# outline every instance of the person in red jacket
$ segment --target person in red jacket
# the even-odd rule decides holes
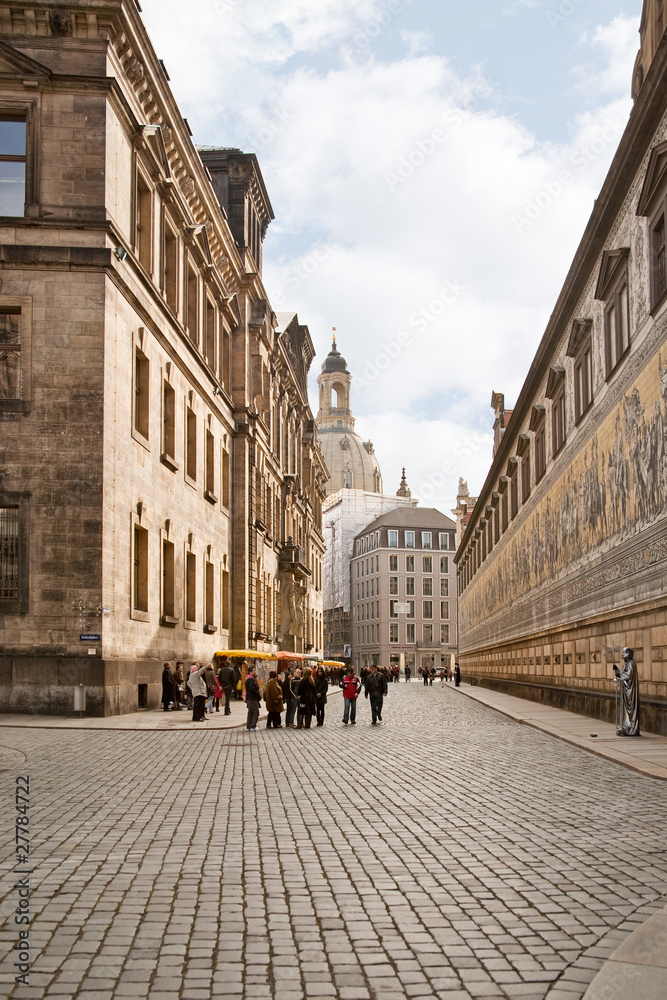
[[[356,705],[358,696],[361,689],[361,683],[354,673],[354,668],[350,666],[343,680],[339,683],[339,687],[343,690],[344,702],[344,707],[343,724],[347,725],[349,723],[356,724]]]

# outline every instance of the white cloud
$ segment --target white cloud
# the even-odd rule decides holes
[[[397,488],[403,464],[414,492],[427,482],[436,490],[423,500],[446,511],[453,505],[459,474],[468,479],[472,493],[480,486],[490,462],[491,390],[504,391],[510,406],[521,386],[627,119],[636,22],[618,18],[595,32],[591,45],[599,65],[585,105],[566,143],[540,143],[518,119],[480,108],[503,104],[481,69],[461,74],[442,54],[422,52],[426,40],[414,38],[407,56],[382,62],[354,43],[355,33],[389,8],[386,0],[320,0],[316,4],[286,0],[238,5],[233,0],[214,25],[183,26],[195,48],[171,75],[183,81],[194,63],[202,78],[184,83],[189,119],[202,143],[227,142],[257,151],[277,219],[266,238],[264,275],[275,309],[295,309],[309,326],[319,352],[313,376],[328,350],[330,326],[338,327],[338,344],[353,374],[353,405],[361,435],[374,441],[388,492]],[[347,55],[330,63],[299,62],[298,56],[345,44]],[[160,7],[181,16],[174,0],[160,0]],[[576,73],[580,83],[593,76],[588,65]],[[184,101],[179,82],[173,83],[178,100]],[[206,91],[206,107],[198,99]]]

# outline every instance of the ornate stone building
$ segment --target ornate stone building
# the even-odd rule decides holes
[[[197,149],[169,87],[166,70],[153,51],[134,1],[79,0],[63,10],[48,2],[9,2],[0,14],[0,709],[70,713],[75,685],[85,686],[89,714],[113,714],[158,704],[162,659],[208,659],[219,647],[322,650],[321,515],[327,473],[307,399],[307,374],[314,353],[310,335],[294,314],[275,316],[262,283],[262,242],[273,212],[255,156],[228,149]]]
[[[354,429],[356,422],[350,406],[350,391],[352,376],[348,370],[346,361],[337,349],[334,337],[331,351],[325,360],[317,380],[319,387],[319,410],[316,420],[320,444],[329,472],[330,478],[325,486],[328,495],[343,488],[354,489],[375,493],[382,493],[382,478],[379,465],[371,441],[363,441]]]
[[[667,38],[662,1],[646,0],[642,16],[642,47],[633,84],[635,106],[577,253],[511,417],[497,446],[494,460],[457,554],[460,627],[460,661],[464,675],[509,692],[612,720],[614,712],[612,664],[626,645],[634,648],[640,676],[642,728],[667,734],[667,269],[665,262],[667,207]]]

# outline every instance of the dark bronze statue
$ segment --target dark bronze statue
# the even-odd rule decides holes
[[[638,673],[636,664],[633,658],[634,653],[632,649],[625,647],[622,654],[625,665],[620,669],[614,664],[615,683],[620,686],[621,711],[620,716],[620,725],[617,729],[617,736],[639,736],[639,710],[640,706]]]

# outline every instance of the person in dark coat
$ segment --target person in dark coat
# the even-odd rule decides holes
[[[317,726],[321,726],[324,724],[325,712],[325,706],[327,701],[328,683],[328,678],[325,672],[322,668],[317,668],[313,671],[315,690],[315,707]]]
[[[307,667],[303,669],[303,675],[299,684],[298,693],[297,729],[304,728],[310,728],[313,715],[316,707],[315,696],[315,685],[312,676],[312,672],[311,668]]]
[[[461,675],[460,668],[458,663],[455,664],[455,669],[454,673],[455,677],[455,686],[460,686],[461,680]]]
[[[370,702],[372,717],[372,725],[376,725],[378,721],[382,722],[382,714],[383,700],[388,690],[387,681],[385,675],[379,672],[377,666],[372,666],[370,672],[367,676],[365,682],[365,698],[370,698]]]
[[[174,680],[171,670],[171,664],[168,662],[164,662],[162,676],[162,699],[163,709],[165,712],[170,710],[170,704],[173,703],[176,708],[178,705],[178,696],[175,692]]]
[[[245,687],[247,711],[247,729],[251,731],[257,731],[261,699],[261,692],[256,677],[256,669],[254,665],[247,668]]]
[[[172,676],[174,686],[175,702],[172,710],[176,710],[180,711],[183,703],[183,688],[184,684],[183,667],[182,661],[177,661]]]
[[[298,691],[301,678],[301,670],[297,667],[292,674],[291,670],[286,676],[286,683],[284,687],[286,708],[285,726],[288,728],[295,728],[294,721],[298,706]]]
[[[232,695],[237,683],[236,673],[234,669],[231,665],[227,657],[222,657],[220,667],[218,671],[218,682],[223,691],[225,700],[224,711],[225,716],[231,714],[230,702]]]

